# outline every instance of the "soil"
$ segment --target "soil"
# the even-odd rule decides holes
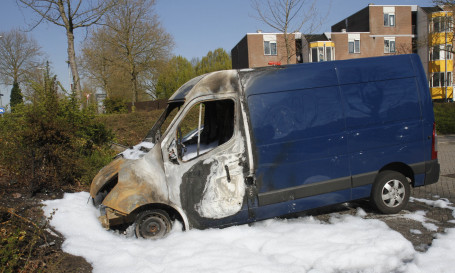
[[[28,192],[17,185],[6,176],[0,172],[0,227],[5,234],[10,234],[18,229],[26,231],[26,234],[34,234],[34,237],[25,236],[25,239],[21,243],[19,251],[28,254],[23,248],[32,249],[30,258],[25,259],[26,254],[20,261],[20,267],[15,269],[19,272],[50,272],[61,273],[59,272],[79,273],[92,272],[92,266],[83,258],[66,253],[62,250],[63,236],[49,225],[48,220],[43,214],[42,207],[42,201],[52,199],[58,199],[63,197],[63,191],[57,192],[52,192],[38,193],[32,197]],[[4,269],[0,268],[3,273]]]

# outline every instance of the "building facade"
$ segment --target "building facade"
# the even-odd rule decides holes
[[[416,5],[377,5],[371,4],[364,8],[335,24],[331,27],[331,31],[321,34],[306,34],[294,33],[288,35],[293,38],[292,44],[295,53],[289,63],[314,62],[403,54],[416,53],[420,56],[426,72],[433,99],[438,100],[453,99],[453,35],[452,11],[444,11],[443,7],[420,7]],[[261,33],[247,34],[231,51],[233,68],[244,68],[264,66],[272,64],[286,64],[286,51],[284,45],[283,34]]]
[[[232,66],[235,69],[259,67],[270,65],[274,65],[287,64],[287,53],[284,34],[280,33],[263,33],[259,31],[256,33],[249,33],[231,50]],[[288,34],[288,38],[292,55],[289,62],[290,64],[294,64],[298,62],[295,52],[300,50],[295,47],[300,45],[300,33]]]
[[[418,53],[422,60],[429,82],[429,84],[433,99],[442,100],[453,99],[453,36],[453,13],[450,11],[446,11],[441,7],[423,7],[418,10],[417,16],[419,24],[418,49]]]

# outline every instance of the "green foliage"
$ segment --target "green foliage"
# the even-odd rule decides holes
[[[0,267],[2,270],[2,272],[15,272],[19,267],[21,259],[24,255],[21,251],[22,243],[27,232],[17,229],[11,232],[5,229],[2,229],[0,234],[1,238],[0,257]]]
[[[31,258],[31,256],[39,256],[42,258],[43,254],[42,250],[36,245],[40,243],[44,243],[43,239],[45,239],[42,229],[31,221],[15,213],[14,209],[4,207],[0,206],[0,272],[43,272],[43,264],[42,259],[37,259]]]
[[[165,68],[158,78],[156,89],[156,95],[158,99],[166,99],[170,97],[179,87],[195,76],[195,71],[191,63],[185,58],[181,56],[175,56],[167,63]]]
[[[434,103],[434,109],[436,125],[437,132],[440,134],[455,134],[455,103]]]
[[[207,73],[215,71],[223,70],[227,70],[232,68],[232,64],[230,55],[222,48],[218,48],[213,52],[209,51],[207,55],[201,59],[195,67],[197,75],[201,75]]]
[[[50,78],[46,72],[44,86],[37,83],[31,84],[36,94],[36,100],[31,104],[16,106],[14,113],[7,114],[0,121],[0,130],[4,133],[0,146],[0,159],[17,180],[32,193],[47,189],[51,190],[74,185],[80,182],[87,183],[91,180],[80,181],[83,177],[88,179],[87,174],[99,169],[105,161],[92,159],[94,153],[107,158],[112,157],[107,144],[112,138],[112,133],[102,124],[95,121],[93,113],[89,110],[79,110],[79,104],[74,95],[69,98],[65,97],[59,97],[56,86],[57,84],[56,77]]]
[[[10,100],[10,104],[11,108],[13,108],[17,105],[22,103],[23,101],[23,97],[21,93],[21,90],[18,83],[14,81],[13,86],[11,92]]]
[[[118,97],[116,98],[106,98],[104,101],[105,110],[107,114],[120,113],[126,113],[128,112],[126,100],[124,98],[120,98]]]

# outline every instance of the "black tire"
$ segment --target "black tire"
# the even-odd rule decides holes
[[[371,196],[370,200],[375,207],[381,212],[385,214],[393,214],[397,213],[403,209],[407,204],[409,200],[410,196],[410,185],[405,176],[399,172],[393,171],[381,171],[378,175],[372,189]]]
[[[159,239],[165,237],[169,233],[172,228],[172,223],[168,213],[162,210],[158,209],[148,210],[142,212],[137,215],[135,222],[135,233],[137,238],[153,239]]]

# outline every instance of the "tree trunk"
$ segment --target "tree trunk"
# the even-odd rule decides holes
[[[286,50],[287,58],[287,64],[290,64],[291,56],[292,55],[291,52],[291,47],[289,43],[289,39],[288,34],[285,30],[284,34]]]
[[[75,51],[74,46],[74,37],[73,30],[67,28],[68,53],[69,62],[71,70],[72,78],[72,91],[74,90],[75,93],[78,100],[82,100],[81,87],[80,80],[77,68]]]
[[[133,71],[132,70],[131,75],[132,91],[133,95],[132,100],[132,110],[134,113],[135,109],[135,104],[138,100],[137,82],[137,76],[135,72]]]

